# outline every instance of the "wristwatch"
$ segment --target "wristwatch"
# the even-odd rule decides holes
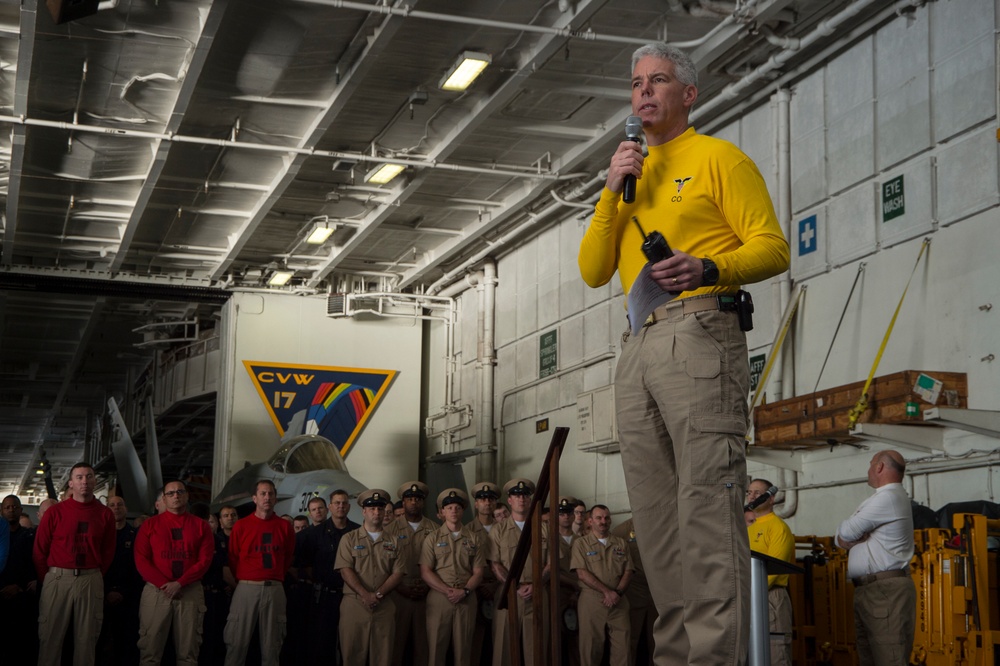
[[[375,595],[377,599],[383,599],[384,597],[384,595],[380,592],[378,591],[377,590]]]
[[[703,265],[702,286],[712,286],[717,284],[720,276],[718,268],[714,261],[706,258],[701,259]]]
[[[471,593],[472,591],[468,588],[463,588],[464,593],[467,598]]]
[[[616,589],[614,590],[619,597],[623,597],[625,594],[626,593],[622,590],[620,589]]]

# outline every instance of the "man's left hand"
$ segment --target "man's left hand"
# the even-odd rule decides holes
[[[176,599],[180,594],[182,586],[178,581],[171,581],[160,587],[160,589],[168,599]]]
[[[694,290],[701,286],[704,269],[702,260],[682,252],[674,250],[672,256],[651,266],[650,276],[665,291],[678,293],[678,292]]]

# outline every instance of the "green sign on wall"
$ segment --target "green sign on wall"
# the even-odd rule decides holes
[[[904,177],[901,175],[882,184],[882,203],[883,223],[905,214]]]
[[[558,370],[558,356],[557,329],[543,333],[540,337],[539,358],[539,377],[543,378],[553,374]]]

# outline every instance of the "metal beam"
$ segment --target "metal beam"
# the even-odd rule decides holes
[[[479,126],[488,121],[491,113],[503,107],[521,91],[523,83],[536,69],[541,67],[556,53],[564,47],[569,38],[565,35],[543,35],[520,63],[518,68],[492,95],[475,106],[464,120],[455,126],[428,154],[428,161],[440,161],[446,159]],[[379,206],[367,215],[355,234],[345,245],[333,251],[306,285],[314,288],[368,238],[371,234],[398,206],[416,192],[427,176],[419,174],[397,191],[394,200]],[[583,0],[576,5],[576,14],[564,13],[554,27],[560,29],[586,23],[608,0]],[[537,197],[550,183],[546,180],[531,188]],[[455,243],[457,237],[448,240],[442,245],[447,246]],[[484,225],[492,228],[496,225],[488,223]],[[435,248],[435,258],[439,254]]]
[[[452,237],[434,249],[434,256],[427,263],[405,272],[399,286],[402,289],[420,280],[443,263],[448,262],[469,246],[504,223],[521,214],[524,208],[547,190],[551,184],[545,181],[539,180],[532,185],[526,185],[517,193],[506,200],[503,208],[490,211],[490,218],[470,225],[467,232],[460,237]],[[606,152],[610,160],[613,145],[620,141],[621,130],[627,117],[632,113],[627,107],[606,121],[606,126],[615,128],[573,148],[553,163],[552,171],[562,173],[572,172],[579,164],[599,152]]]
[[[212,4],[180,89],[163,132],[170,134],[177,132],[187,110],[206,62],[217,32],[228,5],[228,0],[215,0]],[[173,142],[155,139],[155,153],[138,196],[123,232],[121,240],[109,266],[110,272],[116,273],[122,266],[142,218],[159,183]]]
[[[944,430],[940,428],[917,425],[910,425],[865,423],[859,423],[854,430],[850,431],[851,436],[904,448],[930,452],[944,452]]]
[[[738,45],[745,36],[747,31],[747,24],[736,23],[722,29],[710,39],[689,52],[694,62],[701,65],[700,69],[709,65],[727,51]],[[793,0],[772,0],[759,3],[755,8],[754,15],[754,22],[759,25],[764,24],[776,18],[791,4]]]
[[[923,411],[923,418],[925,422],[951,427],[995,438],[1000,438],[1000,412],[987,410],[979,410],[944,407],[935,407]]]
[[[9,266],[13,263],[14,241],[17,226],[20,189],[21,180],[23,173],[27,127],[23,125],[14,125],[11,131],[11,150],[6,208],[6,221],[3,232],[3,250],[0,256],[0,265]],[[20,34],[18,42],[18,57],[14,91],[13,114],[22,117],[28,116],[28,91],[36,36],[37,0],[23,0],[20,12]]]
[[[396,16],[388,16],[370,36],[365,33],[366,46],[356,61],[327,100],[296,148],[301,149],[313,149],[319,144],[328,129],[353,95],[363,84],[365,75],[377,65],[378,56],[391,42],[396,33],[404,25],[404,19]],[[235,234],[235,238],[224,258],[210,273],[213,280],[222,279],[259,226],[277,203],[284,192],[295,180],[301,168],[311,154],[300,152],[288,157],[272,179],[268,191],[262,195],[246,220]]]
[[[81,334],[76,346],[73,357],[67,364],[61,385],[50,408],[39,438],[35,445],[35,451],[24,472],[19,486],[17,494],[21,494],[32,476],[32,464],[50,432],[56,415],[60,413],[64,401],[71,385],[76,383],[76,377],[78,369],[89,352],[91,340],[98,332],[107,302],[104,296],[96,298],[85,328]],[[53,452],[49,450],[50,460]]]

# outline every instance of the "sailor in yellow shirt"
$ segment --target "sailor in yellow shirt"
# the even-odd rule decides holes
[[[791,648],[793,625],[792,606],[787,590],[789,575],[768,575],[768,598],[771,666],[792,666]],[[787,525],[773,510],[775,500],[773,496],[755,509],[755,521],[747,527],[751,550],[791,563],[795,562],[795,545],[794,536]],[[750,484],[745,498],[748,503],[765,493],[773,484],[763,479],[755,479]]]
[[[655,663],[737,665],[745,661],[749,634],[750,573],[742,509],[746,475],[744,440],[748,427],[749,368],[745,334],[739,323],[747,309],[737,312],[739,286],[773,277],[789,268],[789,251],[763,180],[755,164],[732,143],[697,134],[687,121],[698,95],[696,69],[688,55],[665,44],[649,44],[633,53],[632,112],[640,118],[649,156],[644,156],[637,141],[623,140],[610,160],[606,184],[578,253],[581,276],[592,288],[608,283],[616,271],[627,294],[648,261],[642,250],[644,235],[631,218],[638,217],[645,232],[659,231],[674,252],[649,267],[649,286],[678,294],[676,299],[657,308],[635,335],[625,334],[615,379],[616,405],[622,460],[642,559],[658,614],[655,624]],[[622,192],[626,177],[638,177],[635,203],[623,202]]]

